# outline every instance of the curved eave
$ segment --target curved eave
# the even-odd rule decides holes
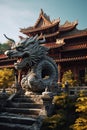
[[[58,35],[59,33],[60,32],[56,32],[51,34],[45,35],[44,36],[46,38],[53,37]],[[41,37],[43,38],[43,36]]]
[[[49,29],[54,27],[58,24],[59,26],[59,22],[58,21],[48,26],[41,27],[37,28],[33,28],[29,29],[28,28],[26,29],[22,29],[19,31],[25,34],[26,33],[27,34],[28,33],[32,33],[43,30],[50,28]]]
[[[78,24],[74,24],[72,25],[64,27],[66,26],[60,26],[59,29],[60,32],[67,31],[74,29],[77,25]]]
[[[65,39],[70,39],[80,37],[87,36],[87,31],[84,31],[79,33],[75,34],[77,33],[63,37]]]
[[[14,65],[3,65],[1,66],[0,64],[0,69],[3,68],[14,68]]]
[[[2,54],[0,56],[0,60],[7,59],[8,57],[6,55]]]
[[[47,15],[46,14],[46,12],[45,14],[42,8],[41,11],[37,20],[34,26],[35,28],[37,26],[41,19],[41,18],[45,20],[43,21],[45,21],[49,24],[51,24],[50,17],[49,19]]]
[[[87,56],[82,56],[80,57],[67,58],[57,59],[56,58],[55,62],[67,62],[74,61],[87,60]]]
[[[0,63],[7,62],[14,62],[18,60],[16,59],[2,59],[4,60],[0,60]]]
[[[56,44],[54,41],[54,43],[42,44],[44,46],[50,49],[55,48],[57,48],[63,46],[65,44]]]
[[[87,44],[86,43],[82,43],[84,44],[78,45],[69,46],[65,48],[64,47],[64,51],[63,49],[62,52],[65,51],[63,52],[67,51],[78,50],[87,49]]]
[[[43,21],[46,21],[48,24],[49,26],[51,23],[51,21],[46,19],[44,15],[42,14],[41,14],[36,22],[34,26],[36,28],[41,18],[45,20]]]
[[[16,59],[3,59],[5,60],[1,60],[0,63],[0,68],[14,68],[14,63],[18,60]]]

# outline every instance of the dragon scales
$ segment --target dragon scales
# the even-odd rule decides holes
[[[49,49],[42,45],[41,43],[45,42],[45,38],[42,39],[44,40],[40,40],[37,34],[35,37],[22,38],[19,43],[15,43],[15,41],[11,39],[9,39],[6,35],[4,36],[10,40],[12,40],[13,44],[12,45],[11,50],[8,50],[4,53],[10,58],[21,58],[20,63],[18,60],[14,65],[17,70],[23,70],[24,68],[28,68],[28,71],[26,75],[22,77],[21,82],[21,83],[22,88],[27,88],[31,90],[36,92],[41,91],[41,92],[45,90],[46,86],[47,87],[51,90],[54,85],[54,88],[57,87],[58,75],[58,71],[57,66],[53,59],[48,56],[47,57],[48,50]]]

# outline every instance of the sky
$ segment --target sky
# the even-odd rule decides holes
[[[9,37],[13,39],[17,42],[19,41],[19,36],[25,36],[21,33],[20,32],[20,28],[26,28],[34,25],[36,22],[39,16],[40,11],[42,8],[44,12],[48,15],[49,15],[51,20],[53,20],[59,18],[60,18],[60,24],[64,24],[67,20],[70,22],[72,22],[76,20],[78,20],[78,23],[77,28],[81,30],[87,28],[87,0],[0,0],[0,43],[3,43],[7,41],[7,39],[2,35],[5,34]]]

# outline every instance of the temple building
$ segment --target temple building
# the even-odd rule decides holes
[[[56,19],[52,21],[48,15],[41,9],[39,16],[34,26],[25,28],[21,28],[19,31],[27,36],[36,36],[34,35],[38,34],[41,40],[44,36],[46,40],[47,41],[43,44],[41,45],[45,46],[49,48],[49,54],[55,61],[58,67],[58,82],[61,82],[62,76],[64,72],[70,70],[72,71],[74,75],[74,79],[75,79],[78,81],[80,81],[80,84],[86,84],[86,79],[85,81],[87,74],[87,29],[81,30],[77,29],[78,21],[71,22],[67,21],[63,24],[61,26],[61,23],[60,18]],[[15,59],[9,59],[5,56],[1,55],[0,58],[0,68],[7,67],[13,67],[13,63],[17,60]]]

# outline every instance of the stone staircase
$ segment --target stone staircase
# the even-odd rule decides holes
[[[41,125],[40,118],[40,112],[42,111],[43,107],[42,98],[41,100],[41,95],[33,93],[31,93],[26,96],[27,95],[20,95],[16,96],[18,95],[12,97],[10,101],[10,97],[7,101],[0,113],[0,129],[3,130],[32,130],[36,129],[34,130],[39,130],[39,126]]]

